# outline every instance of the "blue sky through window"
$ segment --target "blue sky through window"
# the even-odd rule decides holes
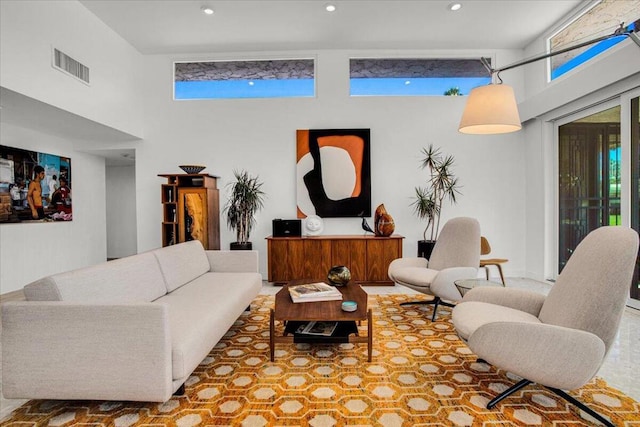
[[[551,71],[551,80],[553,80],[586,62],[628,38],[625,36],[619,36],[599,42],[595,44],[585,51]],[[626,30],[631,31],[635,30],[635,22],[626,27]]]
[[[295,79],[281,80],[274,79],[270,80],[226,80],[204,81],[175,81],[175,100],[201,99],[266,98],[283,97],[311,97],[315,95],[314,79]],[[452,88],[458,88],[463,95],[468,95],[471,89],[490,83],[490,77],[466,78],[454,78],[351,78],[350,96],[442,96],[444,92]]]
[[[259,98],[298,97],[313,97],[315,94],[315,86],[314,79],[285,79],[283,80],[273,79],[267,80],[222,80],[200,81],[175,81],[175,100],[203,99]]]
[[[419,95],[442,96],[444,92],[452,88],[458,88],[462,95],[468,95],[471,89],[491,83],[490,77],[451,77],[447,78],[350,78],[350,96],[415,96]]]

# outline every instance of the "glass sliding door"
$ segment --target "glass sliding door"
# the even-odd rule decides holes
[[[605,225],[616,225],[629,226],[640,233],[640,98],[638,89],[620,98],[620,105],[605,109],[558,126],[558,273],[562,270],[575,248],[590,231]],[[640,258],[639,254],[630,290],[629,305],[640,309]]]
[[[559,126],[558,162],[559,166],[559,216],[558,231],[559,235],[558,272],[562,271],[573,251],[583,238],[591,231],[603,225],[621,225],[620,197],[621,169],[620,107],[617,106]]]
[[[634,97],[630,103],[630,125],[631,159],[631,227],[640,233],[640,105],[640,97]],[[640,300],[640,256],[639,254],[630,293],[631,298],[637,302]]]

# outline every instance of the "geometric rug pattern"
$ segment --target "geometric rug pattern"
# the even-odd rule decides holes
[[[217,425],[240,426],[386,426],[587,426],[596,424],[586,414],[538,386],[531,385],[506,399],[491,410],[486,409],[487,401],[520,379],[485,363],[477,363],[476,358],[457,336],[450,320],[450,310],[443,308],[435,322],[429,321],[431,306],[399,306],[400,302],[416,298],[408,295],[369,295],[369,306],[373,308],[374,334],[373,362],[367,363],[366,344],[276,344],[275,362],[269,362],[269,310],[273,305],[273,296],[258,296],[252,304],[252,311],[241,316],[232,328],[188,379],[185,396],[175,396],[166,403],[31,400],[14,412],[1,426],[208,426]],[[584,387],[570,393],[619,426],[640,426],[640,404],[596,378]],[[366,335],[365,323],[360,326]]]

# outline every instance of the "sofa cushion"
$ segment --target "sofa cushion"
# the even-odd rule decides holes
[[[60,301],[110,303],[150,302],[166,294],[166,288],[163,276],[155,256],[149,252],[136,255],[46,277],[25,286],[24,291],[27,301]]]
[[[153,303],[165,303],[168,307],[170,333],[172,342],[172,364],[174,380],[183,379],[193,371],[225,334],[260,291],[263,278],[257,273],[206,273],[188,284],[161,298]]]
[[[210,265],[204,248],[199,240],[195,240],[170,246],[152,251],[159,263],[166,283],[166,291],[171,292],[205,273],[210,271]]]

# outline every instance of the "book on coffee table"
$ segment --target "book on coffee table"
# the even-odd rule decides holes
[[[289,292],[294,303],[342,300],[342,293],[334,287],[321,282],[316,283],[304,284],[289,287]]]
[[[332,322],[312,321],[305,324],[299,326],[295,333],[299,334],[310,335],[327,336],[331,336],[335,330],[339,322]]]

